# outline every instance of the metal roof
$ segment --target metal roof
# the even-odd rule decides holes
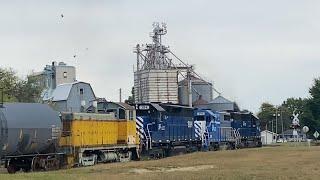
[[[56,87],[53,91],[52,94],[45,98],[44,101],[49,101],[47,100],[54,101],[63,101],[67,100],[71,91],[73,85],[80,83],[90,84],[88,83],[77,81],[78,82],[67,83],[61,84]]]
[[[53,92],[51,96],[52,99],[50,100],[55,101],[60,101],[67,100],[68,98],[73,85],[75,84],[73,83],[68,83],[66,84],[62,84],[57,86],[55,90]]]
[[[191,76],[191,80],[192,84],[195,84],[208,85],[212,86],[212,83],[211,83],[199,78],[192,75]],[[186,85],[184,86],[188,85],[188,79],[186,78],[182,80],[179,82],[179,85]]]
[[[121,102],[111,102],[116,104],[127,110],[134,110],[135,108],[134,107],[129,105],[129,104]]]
[[[161,103],[161,105],[166,106],[177,107],[184,108],[193,109],[193,107],[186,106],[177,104],[165,103]]]
[[[220,95],[214,99],[213,100],[208,103],[210,104],[231,104],[235,103],[227,99]]]

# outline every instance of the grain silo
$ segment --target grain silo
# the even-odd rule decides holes
[[[153,31],[150,35],[153,41],[152,43],[144,45],[137,45],[134,52],[137,54],[137,61],[136,70],[134,73],[134,90],[135,102],[138,103],[153,102],[178,103],[178,75],[179,69],[174,65],[173,65],[172,61],[168,56],[169,53],[171,53],[168,46],[164,46],[161,42],[161,37],[167,33],[166,24],[153,23]]]
[[[213,88],[212,83],[207,82],[203,80],[192,75],[191,76],[190,80],[191,78],[192,96],[192,102],[199,100],[200,96],[202,100],[208,102],[212,101],[213,97]],[[188,105],[189,103],[189,98],[188,83],[188,79],[186,78],[179,82],[178,98],[179,96],[179,103],[183,105]]]

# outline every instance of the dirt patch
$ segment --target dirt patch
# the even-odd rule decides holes
[[[156,172],[179,172],[184,171],[193,172],[203,170],[209,169],[213,169],[217,167],[213,165],[200,165],[198,166],[180,167],[160,167],[162,168],[158,167],[154,167],[137,169],[132,169],[128,172],[140,174]]]

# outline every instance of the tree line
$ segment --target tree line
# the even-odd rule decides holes
[[[2,101],[2,98],[4,102],[39,102],[40,100],[41,94],[43,90],[43,87],[41,87],[40,82],[38,78],[34,76],[28,76],[25,78],[20,78],[14,70],[10,68],[0,68],[0,97]]]
[[[289,98],[284,101],[281,105],[277,106],[266,102],[262,104],[259,110],[258,116],[261,122],[261,129],[263,130],[267,129],[272,131],[272,120],[274,124],[273,131],[275,132],[275,126],[277,126],[278,132],[275,133],[281,133],[282,131],[282,124],[285,130],[289,129],[293,118],[292,113],[295,112],[300,114],[299,117],[301,127],[308,126],[310,130],[309,135],[320,129],[320,78],[316,78],[318,79],[314,79],[313,84],[311,88],[309,88],[309,98]],[[276,115],[278,120],[276,125],[275,123]]]

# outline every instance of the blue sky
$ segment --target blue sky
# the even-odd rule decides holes
[[[288,97],[307,97],[313,78],[319,77],[320,57],[320,22],[320,1],[298,0],[272,0],[266,1],[254,0],[230,0],[220,1],[210,0],[184,1],[180,0],[144,1],[115,0],[103,1],[4,1],[0,1],[0,67],[13,67],[22,77],[33,71],[40,71],[45,64],[49,64],[53,61],[63,61],[77,67],[78,79],[92,84],[97,96],[104,97],[110,100],[118,101],[118,88],[123,88],[124,96],[128,96],[133,82],[133,65],[136,59],[132,48],[138,43],[146,43],[151,41],[148,35],[152,28],[152,23],[156,21],[167,23],[168,33],[164,43],[170,46],[172,51],[189,64],[195,64],[196,70],[207,79],[214,81],[214,85],[225,97],[238,102],[241,107],[256,112],[262,102],[268,101],[275,104],[279,104]],[[73,54],[77,54],[77,58],[73,58]]]

